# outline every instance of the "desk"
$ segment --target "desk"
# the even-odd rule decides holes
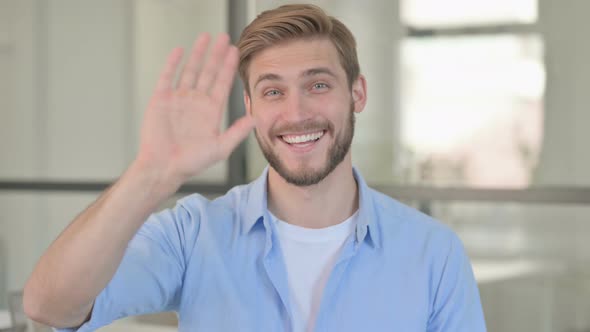
[[[96,331],[103,332],[176,332],[178,331],[177,327],[161,325],[141,323],[133,320],[133,318],[128,318],[126,319],[118,320],[109,325],[99,329]]]
[[[484,284],[531,276],[537,276],[558,273],[565,269],[564,267],[552,262],[531,260],[521,259],[523,260],[473,260],[472,263],[473,271],[478,284]]]
[[[0,310],[0,330],[9,328],[12,324],[11,319],[9,312],[10,311]]]

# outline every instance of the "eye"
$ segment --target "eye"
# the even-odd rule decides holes
[[[317,82],[319,83],[314,83],[313,86],[314,89],[324,89],[328,87],[329,86],[325,83]]]
[[[273,96],[278,96],[282,93],[278,90],[276,89],[272,89],[267,91],[264,93],[264,96],[275,97]]]

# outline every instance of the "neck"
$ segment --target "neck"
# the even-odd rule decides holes
[[[330,174],[316,185],[301,187],[288,183],[271,167],[268,174],[268,208],[276,217],[291,224],[308,228],[323,228],[338,224],[349,218],[358,208],[358,187],[353,175],[350,153]]]

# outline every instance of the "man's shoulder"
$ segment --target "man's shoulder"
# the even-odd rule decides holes
[[[251,184],[245,184],[236,186],[232,188],[224,194],[220,196],[195,193],[183,197],[177,201],[177,205],[185,210],[192,217],[200,220],[200,222],[206,222],[210,220],[220,223],[224,220],[229,221],[236,221],[241,212],[247,204],[249,193],[251,189]]]
[[[212,193],[211,194],[205,193],[194,193],[184,196],[177,200],[177,204],[184,206],[185,208],[196,209],[215,207],[232,206],[238,203],[240,199],[247,194],[250,184],[246,184],[242,185],[238,185],[233,187],[224,194]]]
[[[443,241],[447,243],[457,241],[458,237],[450,227],[439,220],[422,212],[417,209],[399,201],[392,197],[374,189],[370,188],[370,192],[373,199],[374,208],[383,232],[385,242],[388,236],[400,235],[403,237],[409,237],[415,241]]]

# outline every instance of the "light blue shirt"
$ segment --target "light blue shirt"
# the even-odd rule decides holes
[[[267,168],[260,178],[250,184],[233,188],[226,195],[211,201],[197,194],[180,199],[175,208],[153,214],[131,241],[123,260],[112,280],[96,299],[90,320],[80,327],[78,331],[91,331],[126,316],[176,310],[179,317],[179,331],[291,331],[292,320],[286,271],[280,246],[267,206]],[[325,287],[314,331],[330,332],[334,331],[477,332],[486,330],[479,294],[469,260],[459,239],[449,228],[421,213],[369,188],[358,172],[353,170],[359,189],[359,214],[354,236],[349,237]]]

